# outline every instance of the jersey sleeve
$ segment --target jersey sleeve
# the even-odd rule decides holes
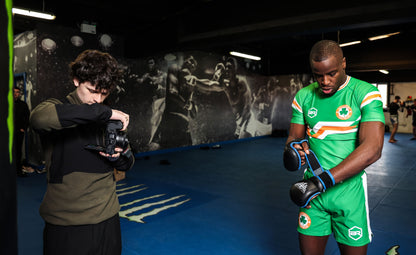
[[[366,89],[362,91],[364,91],[360,105],[360,106],[362,113],[361,121],[364,122],[375,121],[379,121],[385,124],[385,119],[383,109],[382,99],[381,94],[378,89],[374,86],[370,84],[368,84]]]
[[[304,125],[306,124],[304,116],[303,107],[304,102],[308,94],[313,88],[313,84],[309,85],[310,86],[305,87],[298,91],[294,98],[292,102],[292,114],[291,123]]]
[[[305,124],[303,115],[303,111],[300,105],[296,95],[292,103],[292,114],[291,123],[300,124],[304,125]]]

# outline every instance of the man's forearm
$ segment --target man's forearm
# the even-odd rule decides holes
[[[331,172],[336,182],[337,183],[341,181],[345,180],[359,173],[367,167],[378,160],[381,156],[383,146],[384,138],[384,124],[381,122],[365,122],[360,124],[365,127],[360,128],[360,145],[346,158],[338,165],[331,169]]]

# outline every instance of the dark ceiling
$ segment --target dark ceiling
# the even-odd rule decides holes
[[[291,73],[295,70],[299,72],[308,72],[308,52],[313,43],[321,39],[332,39],[342,43],[353,40],[363,40],[361,44],[343,48],[347,59],[347,69],[351,72],[366,74],[381,69],[390,69],[393,76],[395,72],[402,77],[408,75],[416,77],[416,1],[397,0],[393,1],[380,0],[376,1],[310,1],[302,3],[298,1],[253,1],[199,0],[165,1],[159,0],[139,1],[79,0],[54,1],[50,0],[13,0],[14,6],[55,13],[57,17],[54,21],[45,21],[48,23],[77,28],[84,22],[95,23],[97,32],[121,35],[125,39],[126,45],[125,50],[127,57],[140,57],[175,50],[211,50],[225,54],[232,49],[260,55],[263,59],[264,72],[268,74],[280,74]],[[14,20],[15,34],[36,28],[36,21],[15,15]],[[398,31],[402,33],[391,38],[375,41],[367,41],[368,37]]]

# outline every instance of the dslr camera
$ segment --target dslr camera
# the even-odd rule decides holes
[[[126,132],[120,131],[123,127],[123,125],[121,121],[109,121],[107,124],[106,128],[105,139],[105,153],[110,154],[110,155],[115,153],[115,148],[118,147],[122,148],[123,150],[127,149],[129,143]]]
[[[125,132],[119,130],[123,129],[123,125],[121,121],[117,121],[111,120],[106,123],[105,137],[104,142],[104,146],[94,145],[86,145],[85,148],[88,149],[107,153],[107,154],[111,155],[116,153],[115,150],[116,147],[119,147],[125,150],[128,148],[129,141]]]

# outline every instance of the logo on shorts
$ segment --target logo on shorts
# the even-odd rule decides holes
[[[356,241],[357,240],[361,238],[363,234],[362,233],[362,229],[356,226],[353,227],[348,230],[349,234],[349,237],[354,240]]]
[[[305,229],[309,228],[311,224],[311,220],[309,216],[305,213],[304,212],[300,212],[299,217],[299,227],[303,229]]]
[[[340,120],[345,120],[349,119],[352,115],[352,110],[350,106],[346,105],[342,105],[337,108],[336,113],[337,118],[342,119]]]
[[[313,107],[309,109],[308,112],[308,117],[313,118],[317,116],[318,110],[315,108]]]

